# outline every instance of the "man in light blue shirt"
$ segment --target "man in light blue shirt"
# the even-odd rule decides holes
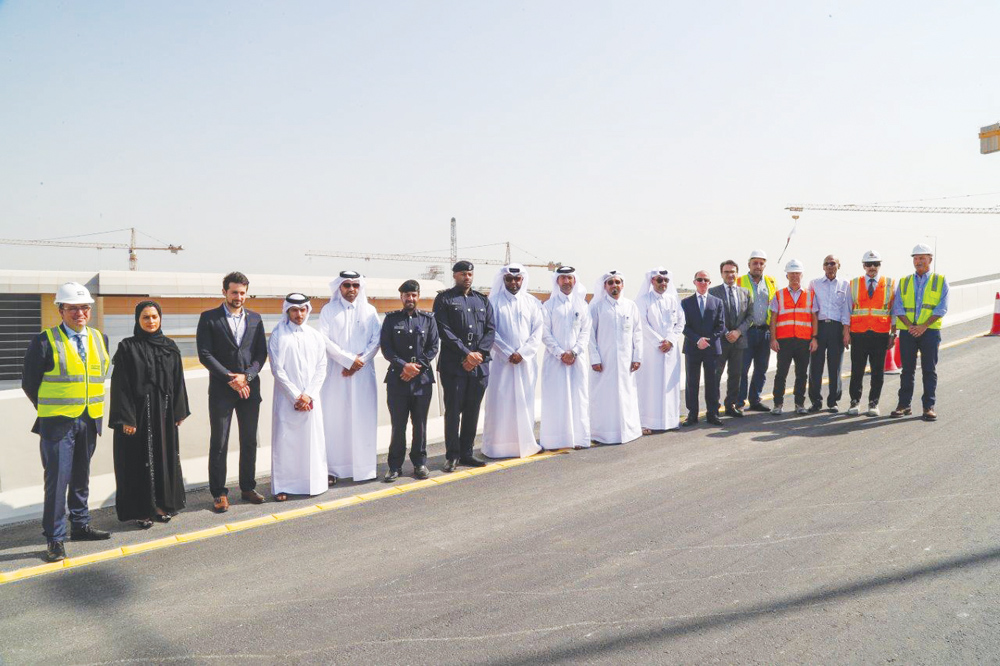
[[[837,404],[842,394],[841,367],[845,347],[843,337],[844,326],[850,324],[850,286],[848,281],[837,277],[840,266],[839,258],[828,254],[823,261],[824,276],[813,280],[809,285],[813,293],[813,328],[816,333],[814,350],[810,359],[809,383],[810,413],[816,413],[822,409],[822,383],[824,364],[827,368],[830,389],[827,398],[828,411],[835,414],[838,410]]]

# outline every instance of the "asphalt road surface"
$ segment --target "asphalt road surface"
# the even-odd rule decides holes
[[[725,425],[650,436],[623,446],[596,447],[430,488],[223,536],[0,585],[0,661],[7,663],[287,663],[527,664],[542,663],[1000,663],[1000,400],[1000,339],[982,338],[942,351],[937,423],[819,414],[806,417],[755,415]],[[236,506],[225,519],[210,513],[207,494],[193,494],[189,509],[167,526],[115,533],[114,546],[276,511],[276,505]],[[42,546],[35,526],[0,529],[0,568],[37,563]],[[383,488],[376,483],[333,489],[323,500]],[[946,342],[983,330],[981,321],[946,331]],[[889,377],[883,395],[884,414],[894,406],[898,378]],[[104,544],[67,544],[71,555],[107,548]],[[106,512],[96,518],[101,527],[116,524]],[[310,504],[302,498],[280,508]]]

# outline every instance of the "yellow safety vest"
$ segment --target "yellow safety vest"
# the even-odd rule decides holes
[[[61,325],[45,330],[53,355],[53,369],[44,374],[38,395],[38,417],[43,418],[59,416],[73,418],[81,416],[85,409],[91,418],[99,419],[103,416],[105,395],[104,384],[110,365],[109,357],[101,332],[88,326],[88,346],[86,367],[74,344],[70,341]]]
[[[920,313],[916,313],[916,297],[914,283],[914,278],[912,274],[900,279],[899,284],[902,303],[908,318],[917,325],[923,325],[932,315],[932,311],[940,302],[945,281],[944,276],[932,272],[928,277],[928,281],[925,285]],[[908,326],[904,324],[901,317],[897,317],[897,330],[907,330]],[[929,326],[930,329],[941,329],[943,319],[939,319]]]
[[[746,288],[750,293],[750,310],[752,311],[754,307],[753,302],[756,295],[756,290],[757,286],[753,281],[749,274],[743,274],[738,281],[739,286]],[[768,304],[772,301],[777,290],[775,279],[770,276],[764,275],[763,277],[768,293]],[[772,312],[768,306],[766,322],[769,326],[772,316]]]

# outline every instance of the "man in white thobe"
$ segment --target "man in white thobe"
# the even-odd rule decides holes
[[[284,316],[272,332],[268,344],[270,366],[274,379],[271,455],[272,459],[271,491],[277,501],[286,501],[289,494],[317,495],[327,489],[327,456],[320,391],[326,376],[327,366],[326,344],[321,334],[306,324],[312,308],[309,298],[300,293],[286,295],[283,307]]]
[[[540,448],[534,437],[535,415],[535,387],[538,379],[537,352],[541,342],[543,318],[539,301],[527,291],[527,272],[522,265],[516,263],[502,267],[495,278],[489,297],[493,309],[496,329],[491,355],[490,379],[485,396],[485,414],[482,453],[491,458],[526,457],[538,452]]]
[[[585,289],[577,279],[575,269],[569,266],[562,266],[553,273],[553,284],[551,296],[543,305],[543,319],[542,340],[546,350],[542,362],[541,393],[541,420],[539,442],[543,449],[553,450],[571,446],[577,449],[589,447],[591,439],[589,405],[589,395],[587,349],[591,332],[591,320]]]
[[[595,286],[595,295],[590,305],[592,323],[589,350],[591,367],[590,390],[591,437],[597,442],[608,444],[628,443],[642,435],[641,430],[635,372],[640,368],[642,357],[642,326],[639,311],[634,302],[621,296],[624,280],[621,271],[608,271]]]
[[[320,332],[325,339],[329,362],[326,379],[321,392],[328,460],[329,482],[332,486],[338,478],[352,478],[356,482],[376,477],[377,439],[377,383],[373,360],[380,343],[380,323],[375,308],[367,302],[364,287],[364,276],[354,271],[343,271],[331,284],[332,298],[320,313]]]
[[[662,267],[657,267],[647,272],[645,281],[635,301],[642,318],[643,342],[643,365],[636,375],[638,389],[640,418],[643,434],[678,428],[680,423],[680,409],[681,373],[680,348],[676,345],[682,338],[685,319],[670,272]]]

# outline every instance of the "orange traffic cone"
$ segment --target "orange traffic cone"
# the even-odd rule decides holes
[[[992,329],[988,335],[991,336],[1000,336],[1000,292],[998,292],[996,296]]]
[[[892,347],[887,350],[884,369],[885,374],[897,374],[901,372],[901,359],[899,347],[899,338],[896,336],[894,347]]]

